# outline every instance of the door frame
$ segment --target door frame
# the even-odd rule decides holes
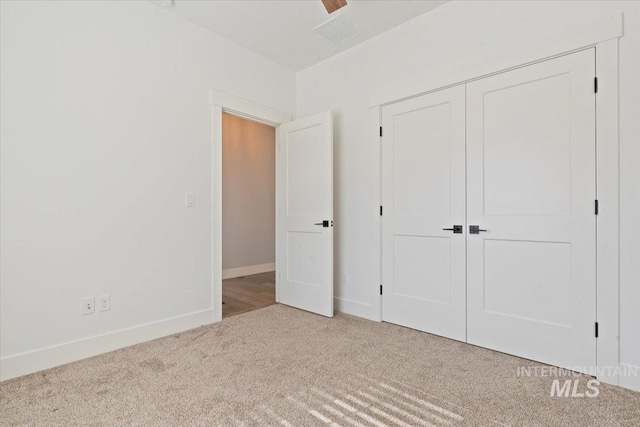
[[[370,320],[382,322],[382,297],[379,292],[382,281],[382,222],[379,211],[382,201],[381,139],[380,132],[383,106],[447,88],[591,48],[595,48],[595,75],[598,79],[598,91],[596,97],[596,190],[600,208],[596,221],[597,291],[597,309],[596,318],[600,325],[597,343],[597,369],[596,376],[600,381],[615,385],[620,385],[619,316],[619,180],[618,78],[618,39],[623,36],[623,19],[622,12],[599,20],[563,31],[491,56],[429,76],[415,82],[405,82],[377,89],[372,95],[370,102],[370,113],[372,153],[372,249],[371,253],[372,271],[371,293],[372,299]]]
[[[212,246],[212,296],[213,322],[218,322],[222,320],[222,113],[228,113],[249,120],[275,127],[292,120],[293,115],[246,99],[217,90],[211,88],[210,95],[210,104],[212,108],[212,152],[211,156],[212,172],[212,232],[211,236]],[[277,229],[276,231],[276,248],[277,246]]]

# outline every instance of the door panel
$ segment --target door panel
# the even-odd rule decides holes
[[[383,136],[382,141],[382,186],[384,210],[382,219],[383,273],[383,320],[459,340],[465,340],[465,234],[455,234],[442,228],[451,228],[455,224],[465,226],[465,95],[464,86],[458,86],[387,106],[382,109]]]
[[[333,160],[332,122],[331,111],[281,125],[277,132],[277,200],[278,220],[277,225],[276,298],[279,302],[329,317],[333,316]]]
[[[588,50],[499,74],[467,84],[467,218],[469,225],[478,225],[486,231],[467,235],[467,290],[468,294],[467,335],[470,343],[558,366],[575,368],[595,366],[596,348],[594,325],[596,319],[595,246],[596,218],[594,214],[595,186],[595,100],[593,91],[594,51]]]
[[[484,137],[483,141],[484,169],[484,212],[490,215],[511,214],[538,215],[570,213],[571,153],[571,77],[568,72],[544,78],[524,82],[515,86],[500,88],[483,93],[483,103],[482,108]],[[470,91],[477,86],[472,82]]]

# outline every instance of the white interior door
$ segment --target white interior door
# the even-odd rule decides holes
[[[333,316],[333,135],[331,111],[283,124],[277,129],[276,196],[277,201],[276,286],[276,300],[281,303],[329,317]]]
[[[480,226],[480,234],[468,234],[468,292],[467,335],[470,343],[558,366],[581,370],[596,364],[596,340],[594,332],[596,317],[596,222],[594,203],[596,198],[595,153],[595,98],[593,86],[595,67],[594,50],[590,49],[472,82],[467,85],[467,202],[468,224]]]
[[[383,214],[382,218],[383,276],[383,320],[462,341],[466,340],[465,293],[465,136],[465,85],[461,85],[383,107],[382,112],[383,135],[382,140],[382,186]]]

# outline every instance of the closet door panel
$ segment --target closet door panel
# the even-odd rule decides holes
[[[596,343],[594,332],[596,317],[596,217],[594,212],[595,188],[595,145],[594,50],[587,50],[496,75],[467,84],[467,217],[469,225],[477,225],[482,231],[467,236],[468,342],[523,357],[563,367],[584,370],[595,365]]]
[[[462,341],[466,339],[465,310],[465,234],[443,229],[459,225],[463,231],[465,223],[465,86],[458,86],[383,107],[382,112],[383,135],[382,140],[383,222],[383,320]]]

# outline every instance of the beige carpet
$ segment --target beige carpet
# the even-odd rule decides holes
[[[343,315],[328,319],[279,305],[224,319],[219,323],[6,382],[0,384],[0,425],[87,425],[230,426],[234,425],[335,426],[457,426],[461,425],[590,426],[640,426],[640,393],[604,385],[600,385],[600,396],[593,398],[549,397],[552,377],[527,378],[515,375],[518,366],[538,365],[532,362],[389,324],[381,324]]]

